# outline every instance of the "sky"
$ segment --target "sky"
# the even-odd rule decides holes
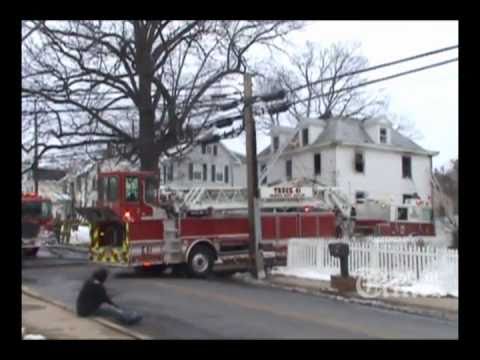
[[[433,164],[435,168],[447,164],[450,160],[458,157],[458,61],[446,65],[368,86],[373,91],[379,91],[389,99],[389,113],[403,117],[413,122],[422,136],[416,143],[428,150],[438,151],[439,155],[434,157]],[[367,58],[371,66],[458,44],[458,21],[309,21],[303,29],[290,34],[288,39],[291,43],[287,50],[292,53],[303,47],[308,40],[326,47],[338,42],[355,42],[360,44],[359,53]],[[436,62],[458,57],[458,51],[454,50],[425,58],[367,73],[364,77],[370,80]],[[225,141],[228,146],[238,152],[245,153],[244,137]],[[259,151],[269,144],[269,138],[262,134],[257,134]]]

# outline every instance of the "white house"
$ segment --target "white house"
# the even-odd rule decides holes
[[[304,178],[311,179],[326,185],[339,187],[354,202],[361,202],[366,198],[402,203],[406,200],[417,195],[424,200],[429,200],[432,195],[431,179],[432,171],[432,157],[439,153],[424,149],[392,128],[392,124],[385,118],[370,119],[365,121],[340,117],[334,117],[327,119],[303,119],[300,131],[287,146],[276,162],[272,166],[264,183],[273,184],[293,179]],[[293,128],[277,127],[271,130],[271,144],[258,155],[260,169],[264,168],[292,137],[295,132]]]
[[[174,188],[205,187],[246,187],[246,168],[243,155],[239,154],[228,149],[222,142],[213,144],[196,146],[180,158],[174,158],[163,161],[160,166],[160,177],[162,185]]]

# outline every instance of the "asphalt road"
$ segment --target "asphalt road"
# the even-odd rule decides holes
[[[138,331],[157,339],[352,339],[381,338],[424,339],[428,338],[441,339],[458,337],[458,323],[379,309],[356,304],[351,304],[307,294],[296,293],[281,289],[263,288],[218,278],[203,280],[180,278],[165,274],[138,275],[129,270],[114,269],[106,287],[118,304],[137,310],[145,319],[133,328]],[[41,294],[62,302],[73,309],[76,295],[84,279],[88,277],[95,267],[81,260],[79,255],[73,255],[63,259],[55,259],[47,257],[23,261],[22,283]]]

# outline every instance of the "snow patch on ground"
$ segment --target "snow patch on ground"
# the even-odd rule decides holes
[[[301,268],[281,267],[273,268],[271,273],[274,275],[283,275],[296,277],[301,278],[319,280],[330,281],[330,274],[322,273],[314,269],[308,268]]]
[[[77,231],[72,231],[70,239],[70,244],[74,245],[89,244],[90,244],[90,228],[87,226],[79,225]]]
[[[24,340],[46,340],[46,337],[42,336],[44,335],[34,334],[29,334],[23,337]]]

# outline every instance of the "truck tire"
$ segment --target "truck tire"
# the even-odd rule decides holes
[[[196,245],[192,250],[189,256],[188,263],[188,270],[191,276],[198,278],[204,278],[211,274],[213,268],[214,262],[214,254],[212,250],[208,246],[202,245]]]

